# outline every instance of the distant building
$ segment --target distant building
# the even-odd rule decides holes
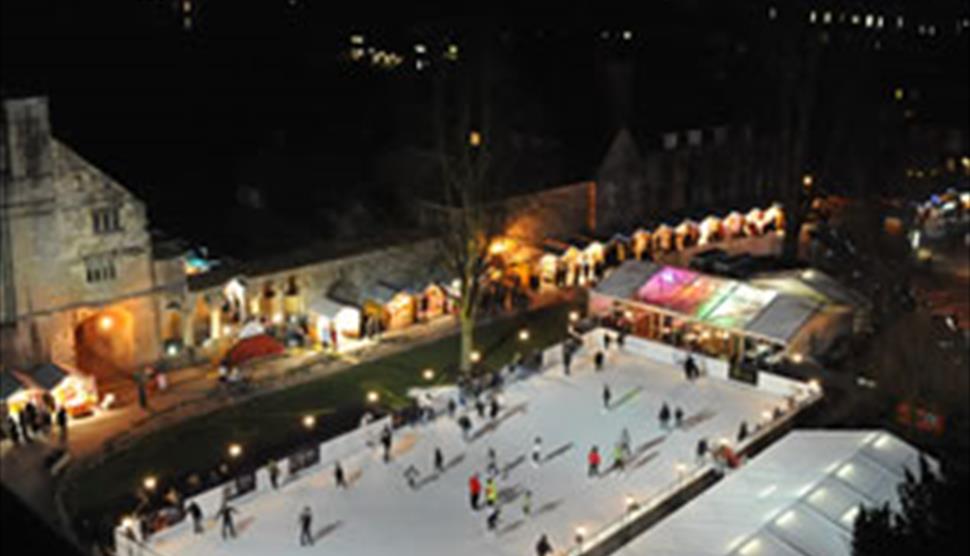
[[[154,259],[144,203],[52,135],[46,98],[4,100],[0,138],[0,350],[4,366],[26,366],[51,360],[102,376],[122,372],[158,357],[164,332],[165,297],[169,292],[178,295],[186,285],[179,261]]]

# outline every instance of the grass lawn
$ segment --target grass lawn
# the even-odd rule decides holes
[[[412,386],[429,384],[422,376],[423,369],[432,368],[436,373],[433,383],[443,384],[455,381],[454,371],[443,371],[455,365],[459,349],[458,336],[455,335],[377,360],[365,362],[339,373],[235,405],[201,417],[188,420],[147,436],[124,451],[110,457],[102,464],[87,471],[71,485],[65,498],[69,511],[75,515],[117,516],[132,509],[133,493],[147,474],[158,477],[161,490],[167,489],[166,481],[193,472],[211,469],[225,460],[227,446],[234,442],[243,445],[244,455],[265,454],[286,444],[309,440],[309,434],[301,426],[301,418],[308,413],[318,415],[316,437],[323,438],[344,432],[349,424],[328,422],[328,414],[348,413],[363,406],[367,391],[378,391],[385,407],[398,408],[408,403],[406,392]],[[486,366],[496,368],[509,362],[516,352],[554,344],[564,337],[570,306],[560,305],[482,325],[475,336]],[[518,331],[527,327],[531,336],[525,344],[518,339]]]

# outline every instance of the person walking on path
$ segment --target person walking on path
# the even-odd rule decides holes
[[[541,462],[542,441],[541,437],[536,436],[534,440],[531,457],[532,463],[534,467],[538,467]]]
[[[493,507],[497,505],[498,499],[498,494],[497,485],[494,478],[488,478],[486,482],[485,492],[486,500],[487,505]]]
[[[604,353],[601,351],[597,351],[594,356],[594,363],[596,371],[602,371],[604,362]]]
[[[484,419],[485,415],[485,405],[480,396],[476,396],[475,405],[476,410],[479,418]]]
[[[684,415],[683,411],[679,406],[675,408],[674,416],[676,428],[680,428],[681,427]]]
[[[546,534],[542,534],[539,540],[536,545],[536,556],[549,556],[553,554],[554,550],[549,541]]]
[[[611,335],[607,332],[604,332],[603,337],[603,341],[604,351],[609,351],[610,347],[611,347],[612,339]]]
[[[449,398],[448,402],[447,407],[449,418],[453,418],[457,408],[457,404],[453,398]]]
[[[143,410],[148,408],[146,384],[146,375],[149,370],[147,370],[136,372],[135,377],[137,388],[139,405]]]
[[[312,511],[309,506],[305,506],[299,516],[300,530],[300,546],[312,546],[314,543],[312,532]]]
[[[230,538],[236,538],[237,533],[235,528],[233,515],[239,512],[237,509],[226,502],[220,509],[217,514],[217,517],[221,518],[221,535],[223,540]]]
[[[66,409],[61,405],[56,412],[56,420],[60,435],[61,442],[64,443],[67,441],[68,427],[68,421]]]
[[[598,476],[599,472],[599,466],[601,462],[601,457],[598,451],[598,446],[593,446],[589,452],[587,457],[588,465],[588,477]]]
[[[334,477],[336,486],[340,488],[347,488],[347,485],[345,477],[344,471],[339,461],[336,461],[334,469]]]
[[[469,485],[470,503],[473,510],[477,511],[479,508],[482,486],[478,475],[476,472],[469,480]]]
[[[500,409],[500,405],[496,396],[492,396],[490,403],[490,413],[489,417],[493,420],[497,417]]]
[[[268,471],[271,485],[274,490],[278,488],[278,482],[280,471],[278,463],[274,459],[270,459],[268,466]]]
[[[684,369],[686,377],[689,381],[693,381],[695,379],[699,376],[699,369],[695,360],[693,354],[689,354],[685,360],[684,365]]]
[[[434,467],[437,473],[444,473],[444,457],[440,447],[436,447],[434,453]]]
[[[662,428],[666,429],[668,425],[670,419],[671,413],[668,405],[664,402],[658,416],[661,424]]]
[[[604,409],[610,409],[610,405],[612,394],[608,384],[604,384],[602,394]]]
[[[571,365],[573,354],[572,349],[564,343],[563,346],[563,354],[564,374],[568,377],[571,373]]]
[[[192,501],[187,507],[187,511],[193,523],[193,530],[195,534],[202,534],[204,530],[202,523],[203,516],[200,508],[196,502]]]

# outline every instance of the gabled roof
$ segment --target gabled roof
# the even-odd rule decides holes
[[[637,174],[642,171],[643,162],[636,141],[628,128],[624,127],[619,130],[612,141],[597,172],[598,179],[605,179],[613,175],[620,175]]]
[[[67,370],[53,363],[46,363],[35,366],[23,374],[25,377],[47,391],[56,386],[66,377],[70,374]]]
[[[9,371],[0,371],[0,399],[5,400],[20,391],[29,389],[29,386],[15,374]]]

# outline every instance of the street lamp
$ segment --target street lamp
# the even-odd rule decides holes
[[[426,368],[422,373],[422,376],[426,381],[430,381],[434,379],[434,370],[430,368]]]
[[[371,404],[375,404],[379,401],[380,397],[377,391],[372,390],[367,393],[366,398],[367,402]]]
[[[470,353],[469,358],[472,363],[476,363],[480,362],[481,358],[481,355],[479,351],[475,350]]]
[[[525,342],[529,340],[530,336],[530,332],[526,329],[523,329],[519,331],[518,337],[520,341]]]
[[[307,429],[311,429],[315,426],[316,422],[315,416],[311,415],[307,415],[303,417],[302,422],[303,426]]]
[[[153,492],[157,487],[157,478],[154,476],[146,476],[143,481],[143,486],[146,491]]]
[[[105,315],[100,318],[98,323],[102,331],[106,331],[110,330],[114,324],[114,319],[109,315]]]
[[[228,448],[228,453],[230,457],[234,458],[238,458],[242,453],[242,449],[241,445],[237,443],[232,443]]]
[[[571,311],[569,314],[569,320],[574,323],[579,321],[580,317],[580,315],[579,311]]]

